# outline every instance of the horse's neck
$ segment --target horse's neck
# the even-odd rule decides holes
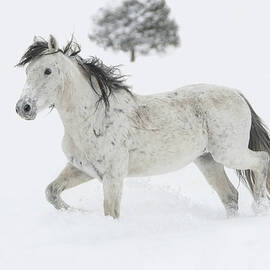
[[[71,134],[75,132],[85,131],[85,129],[91,129],[102,130],[102,125],[107,124],[103,121],[112,117],[117,121],[123,121],[131,115],[136,106],[134,97],[125,91],[116,91],[110,98],[110,107],[106,118],[104,104],[97,105],[98,97],[90,85],[88,80],[75,65],[73,69],[69,70],[65,73],[64,86],[64,90],[59,101],[56,106],[62,120],[65,130],[65,132]],[[92,81],[96,84],[95,80]]]
[[[56,105],[56,109],[57,109],[63,122],[65,129],[71,129],[79,127],[87,119],[89,123],[95,112],[95,104],[97,100],[97,97],[93,91],[91,91],[90,85],[86,77],[83,76],[77,67],[71,67],[71,70],[66,71],[64,77],[64,89],[59,100]]]

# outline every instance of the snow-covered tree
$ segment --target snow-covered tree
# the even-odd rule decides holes
[[[95,41],[96,43],[104,48],[111,48],[114,50],[129,52],[131,61],[135,61],[135,54],[147,54],[152,50],[163,53],[168,46],[180,46],[180,40],[178,34],[178,28],[177,24],[174,20],[169,18],[170,10],[165,1],[166,0],[125,0],[118,6],[114,8],[104,8],[100,9],[97,15],[93,19],[94,26],[93,29],[89,35],[90,40]]]

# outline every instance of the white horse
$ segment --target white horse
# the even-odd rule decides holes
[[[68,209],[69,207],[60,197],[61,192],[95,178],[99,179],[103,185],[104,195],[104,214],[119,218],[123,182],[126,177],[150,176],[177,170],[190,163],[194,162],[217,193],[223,203],[228,215],[236,215],[238,208],[238,192],[230,182],[224,170],[224,166],[235,169],[254,195],[254,210],[264,209],[268,206],[267,191],[270,186],[270,177],[267,178],[269,165],[270,139],[266,129],[245,98],[237,90],[206,84],[201,84],[186,86],[174,91],[155,95],[139,96],[131,92],[124,82],[124,77],[120,76],[117,68],[105,66],[98,58],[83,59],[79,56],[80,46],[71,40],[63,50],[59,49],[55,38],[51,36],[49,41],[35,38],[33,43],[22,57],[18,65],[22,66],[28,64],[26,71],[27,79],[22,95],[16,106],[17,113],[23,118],[29,120],[34,119],[39,111],[49,107],[57,109],[63,122],[65,133],[63,140],[63,150],[69,162],[59,176],[46,189],[47,200],[57,209]]]

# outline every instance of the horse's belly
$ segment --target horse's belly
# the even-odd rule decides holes
[[[197,137],[197,139],[192,141],[190,140],[185,140],[176,144],[166,144],[154,147],[150,145],[145,144],[144,148],[131,149],[129,157],[129,177],[148,176],[162,174],[178,170],[192,162],[206,151],[207,139],[203,134],[201,137]]]
[[[196,157],[194,158],[184,159],[180,158],[171,160],[167,159],[168,160],[161,159],[158,161],[153,162],[152,160],[146,159],[141,159],[139,162],[134,159],[130,158],[129,172],[128,176],[131,177],[137,177],[150,176],[163,174],[178,170],[182,168],[187,165],[195,159]]]

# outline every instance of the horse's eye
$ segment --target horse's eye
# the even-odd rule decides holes
[[[51,70],[50,68],[46,68],[44,72],[45,75],[50,75],[52,71]]]

